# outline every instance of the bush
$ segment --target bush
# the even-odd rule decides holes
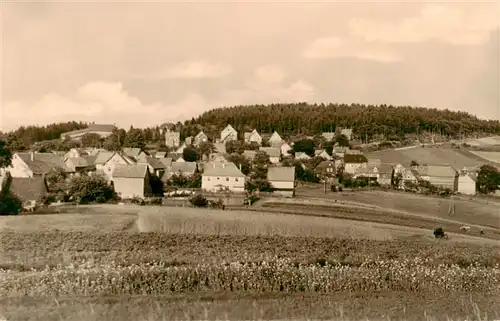
[[[5,191],[0,193],[0,215],[16,215],[20,213],[22,209],[22,202],[17,195],[9,191]]]
[[[433,233],[436,239],[437,238],[443,238],[445,237],[445,233],[443,229],[440,227],[434,229]]]
[[[145,200],[137,196],[135,196],[129,200],[133,204],[140,205],[142,206],[146,204]]]
[[[97,175],[90,176],[82,175],[73,178],[70,183],[70,187],[69,194],[80,203],[84,204],[91,202],[98,202],[102,203],[112,199],[116,197],[115,193],[104,177]]]
[[[163,203],[163,198],[159,197],[149,197],[144,200],[146,205],[162,205]]]
[[[208,205],[208,201],[203,195],[199,194],[197,194],[190,198],[189,201],[191,204],[197,207],[205,207]]]

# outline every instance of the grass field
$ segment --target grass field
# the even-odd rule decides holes
[[[488,161],[500,164],[500,152],[493,152],[475,151],[471,151],[471,153]]]
[[[499,317],[500,247],[496,240],[468,235],[454,235],[449,241],[433,239],[432,230],[398,224],[386,224],[310,215],[293,215],[267,211],[222,211],[182,208],[104,205],[61,208],[67,214],[33,215],[0,218],[0,316],[10,320],[150,320],[307,319],[328,318],[336,320],[486,320]],[[357,208],[343,214],[362,217],[362,199],[356,199]],[[380,206],[367,196],[365,208]]]
[[[366,154],[370,158],[380,159],[384,163],[394,163],[392,164],[400,163],[407,166],[414,160],[420,164],[437,165],[448,164],[459,170],[465,167],[471,167],[480,166],[486,163],[488,161],[479,159],[476,157],[469,156],[466,154],[450,148],[444,148],[419,147],[403,150],[389,150],[377,151]]]

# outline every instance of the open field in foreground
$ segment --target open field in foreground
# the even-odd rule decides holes
[[[160,207],[120,206],[106,205],[61,209],[69,214],[31,215],[15,217],[0,217],[0,315],[10,320],[123,320],[308,319],[327,318],[339,320],[491,320],[500,317],[500,248],[494,240],[466,237],[458,242],[432,239],[431,231],[410,227],[302,215],[241,211],[218,211]]]

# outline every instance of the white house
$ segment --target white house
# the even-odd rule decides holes
[[[238,132],[229,124],[221,131],[220,138],[220,143],[225,143],[229,141],[234,141],[238,140]]]
[[[289,167],[269,167],[267,176],[268,180],[273,187],[275,193],[280,194],[287,197],[293,197],[295,194],[295,166]]]
[[[171,130],[170,128],[166,128],[164,133],[165,139],[165,145],[171,148],[174,148],[179,146],[180,144],[180,132]]]
[[[258,133],[256,129],[255,129],[251,132],[245,132],[244,135],[244,141],[248,143],[254,142],[260,145],[262,144],[262,136]]]
[[[72,173],[72,171],[64,162],[62,157],[52,153],[44,153],[29,152],[25,153],[13,153],[11,166],[6,169],[13,178],[29,178],[49,173],[53,168],[59,167],[63,169],[68,173]]]
[[[283,143],[280,148],[281,152],[282,155],[287,156],[291,155],[290,153],[292,150],[292,148],[288,143],[284,142]]]
[[[260,147],[259,150],[265,152],[268,156],[269,154],[270,161],[272,164],[276,164],[280,162],[281,152],[279,148],[271,147]]]
[[[475,195],[476,193],[476,184],[477,180],[476,176],[470,173],[466,172],[461,172],[459,177],[458,180],[458,193],[466,195]]]
[[[280,135],[279,135],[275,130],[269,139],[269,142],[270,146],[275,147],[280,147],[283,143],[284,141]]]
[[[234,163],[230,162],[209,162],[204,167],[204,172],[202,176],[202,189],[209,191],[215,191],[226,190],[234,192],[245,192],[245,186],[246,176],[238,169]]]
[[[202,131],[200,131],[192,140],[192,144],[197,147],[203,142],[209,141],[208,140],[208,136]],[[189,143],[188,142],[185,143],[189,145]],[[185,140],[187,141],[187,139]]]
[[[117,165],[128,165],[135,164],[134,160],[122,154],[118,153],[115,152],[104,164],[96,164],[96,170],[101,172],[105,174],[106,178],[109,180],[113,180],[113,174],[114,170]]]

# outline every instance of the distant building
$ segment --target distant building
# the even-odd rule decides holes
[[[326,151],[326,150],[322,149],[324,150],[319,149],[321,150],[316,150],[315,153],[315,157],[321,157],[327,160],[330,160],[331,158],[331,157]]]
[[[242,155],[252,162],[254,159],[256,155],[256,151],[252,150],[244,150],[244,151]]]
[[[475,195],[476,193],[477,176],[473,174],[466,171],[461,171],[460,175],[458,179],[458,193],[466,195]]]
[[[334,140],[336,135],[335,136],[335,132],[323,132],[322,135],[326,140],[328,142],[330,142]]]
[[[113,179],[113,174],[116,166],[121,165],[131,165],[135,164],[135,160],[134,160],[122,153],[115,152],[102,164],[96,164],[96,170],[100,172],[105,174],[106,178],[110,181],[114,180]],[[96,160],[102,161],[99,158],[100,154],[99,153]],[[102,159],[107,158],[108,155],[104,155],[106,156]]]
[[[452,192],[456,192],[458,189],[458,183],[459,175],[457,171],[452,167],[448,165],[426,165],[422,166],[416,166],[412,169],[415,173],[418,179],[421,180],[427,181],[433,185],[444,188],[449,188]]]
[[[86,149],[80,148],[71,148],[71,149],[63,155],[64,159],[69,158],[75,158],[89,155],[89,153]]]
[[[238,140],[238,132],[229,124],[221,131],[220,135],[220,139],[219,142],[221,143],[225,143],[229,141],[234,141]]]
[[[281,153],[281,154],[285,156],[290,156],[291,154],[292,148],[288,143],[284,142],[283,143],[280,147]]]
[[[171,166],[166,168],[166,173],[164,176],[167,180],[175,174],[183,175],[184,176],[188,177],[196,173],[197,169],[197,163],[195,162],[175,162],[171,164]]]
[[[295,166],[290,167],[269,167],[267,176],[268,180],[273,187],[275,193],[280,194],[287,197],[295,197]]]
[[[147,164],[129,164],[127,165],[117,164],[112,173],[114,190],[122,198],[126,199],[128,198],[139,197],[143,198],[148,196],[152,196],[152,189],[150,183],[150,175]]]
[[[147,154],[140,148],[123,148],[122,151],[124,155],[136,161],[139,157],[147,156]]]
[[[96,158],[96,156],[84,156],[80,157],[76,157],[66,158],[65,161],[66,166],[72,171],[72,172],[81,174],[82,173],[88,173],[92,172],[96,170],[96,167],[94,163]]]
[[[209,141],[208,140],[208,136],[202,131],[201,131],[193,138],[192,143],[194,146],[198,147],[201,143]],[[185,143],[188,145],[190,145],[186,143],[188,142]]]
[[[269,156],[271,164],[276,164],[280,162],[281,152],[279,148],[271,147],[260,147],[259,150],[264,152]]]
[[[275,130],[269,139],[269,143],[271,147],[276,147],[280,148],[283,143],[285,142],[279,134],[278,134]]]
[[[339,135],[343,135],[347,137],[349,141],[353,139],[352,138],[353,130],[349,128],[339,128]]]
[[[154,154],[153,156],[157,159],[165,158],[167,153],[162,151],[159,151],[155,153]]]
[[[180,146],[180,132],[172,130],[174,129],[170,127],[166,127],[164,132],[165,140],[165,145],[169,147],[170,148],[175,148],[179,146]]]
[[[348,154],[344,156],[344,172],[353,175],[355,174],[357,169],[362,168],[366,168],[368,164],[368,162],[367,158],[363,155],[350,155]]]
[[[247,143],[255,142],[256,143],[259,145],[263,144],[262,143],[262,136],[258,133],[256,129],[255,129],[251,132],[245,132],[244,135],[244,141]]]
[[[114,125],[92,124],[87,127],[87,128],[64,133],[59,137],[63,140],[67,139],[74,140],[80,140],[83,135],[88,134],[98,134],[101,138],[105,138],[111,135],[116,128]]]
[[[143,164],[147,165],[150,173],[155,175],[160,178],[165,174],[166,168],[165,164],[158,159],[150,156],[142,155],[144,156],[140,156],[137,160],[137,164]]]
[[[202,189],[209,191],[223,191],[225,190],[235,192],[245,192],[245,186],[246,176],[239,170],[233,162],[210,162],[204,166],[204,172],[202,176]]]
[[[332,178],[336,176],[337,171],[335,163],[335,161],[331,160],[326,160],[321,162],[314,168],[314,172],[318,178]]]

